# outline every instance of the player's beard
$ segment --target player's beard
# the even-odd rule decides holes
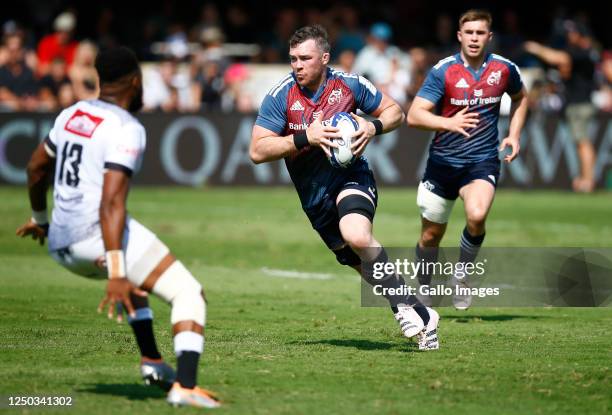
[[[142,85],[136,92],[129,105],[128,110],[131,113],[135,113],[142,109],[143,105],[143,90]]]

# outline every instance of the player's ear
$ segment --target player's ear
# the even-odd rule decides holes
[[[462,39],[461,38],[461,30],[458,30],[457,33],[457,38],[460,43]]]
[[[133,76],[130,83],[131,85],[132,86],[137,89],[141,87],[142,85],[142,76],[140,72]]]
[[[493,32],[491,31],[489,31],[488,38],[488,42],[490,42],[492,40],[493,36]]]
[[[325,51],[322,55],[322,62],[325,66],[326,65],[329,63],[330,59],[330,53],[326,52]]]

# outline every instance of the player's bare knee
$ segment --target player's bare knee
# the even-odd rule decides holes
[[[364,250],[373,246],[373,240],[372,235],[370,232],[363,230],[352,230],[354,231],[347,232],[346,235],[343,232],[343,236],[348,245],[355,251],[360,251]]]
[[[467,219],[467,223],[475,227],[483,227],[486,220],[487,214],[487,209],[477,206],[475,207],[471,207],[466,213]]]
[[[424,247],[435,247],[439,246],[441,240],[444,234],[442,230],[431,228],[433,229],[427,229],[422,232],[420,240],[420,245]]]

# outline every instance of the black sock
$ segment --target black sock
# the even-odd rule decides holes
[[[462,234],[460,244],[460,251],[459,262],[464,263],[473,263],[485,238],[485,233],[477,236],[473,236],[468,232],[467,227],[465,227]]]
[[[439,247],[420,247],[418,242],[415,249],[415,261],[422,263],[417,276],[420,285],[425,285],[430,286],[433,272],[430,272],[433,268],[434,263],[438,260],[438,255]]]
[[[384,288],[391,288],[395,289],[395,292],[399,292],[403,285],[405,285],[403,278],[399,277],[394,273],[388,273],[384,271],[384,266],[382,270],[384,274],[381,278],[374,278],[375,272],[374,268],[375,264],[385,264],[389,261],[388,256],[383,247],[377,255],[372,261],[362,261],[362,278],[372,286],[379,285]],[[407,303],[407,295],[397,294],[393,295],[383,295],[388,300],[392,310],[396,310],[398,305]]]
[[[141,356],[152,359],[161,359],[161,356],[157,348],[153,330],[152,319],[146,319],[142,320],[137,320],[130,323],[136,338],[141,354]]]
[[[177,358],[177,374],[176,379],[182,387],[190,389],[195,387],[197,379],[197,372],[200,353],[193,351],[182,351]]]
[[[429,323],[430,319],[430,317],[429,313],[424,305],[420,303],[416,297],[412,296],[416,302],[417,303],[413,304],[413,308],[417,314],[421,317],[425,326]]]
[[[386,263],[389,261],[388,256],[383,247],[375,259],[369,262],[363,262],[362,275],[365,280],[372,285],[379,284],[384,288],[394,288],[398,289],[405,285],[406,287],[405,281],[402,277],[394,273],[388,273],[381,279],[374,279],[373,276],[374,272],[373,267],[375,263]],[[395,295],[393,296],[385,296],[389,302],[393,313],[398,313],[398,304],[405,304],[413,307],[415,311],[421,318],[426,326],[429,321],[429,314],[425,306],[421,304],[415,296],[399,295]]]

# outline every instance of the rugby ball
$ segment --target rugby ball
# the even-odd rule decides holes
[[[338,148],[331,148],[331,153],[330,162],[334,167],[341,168],[345,168],[349,166],[354,162],[356,158],[351,149],[352,140],[352,136],[359,128],[358,124],[351,115],[345,112],[340,112],[335,114],[331,120],[331,126],[338,127],[341,137],[334,139],[334,143],[338,144]]]

